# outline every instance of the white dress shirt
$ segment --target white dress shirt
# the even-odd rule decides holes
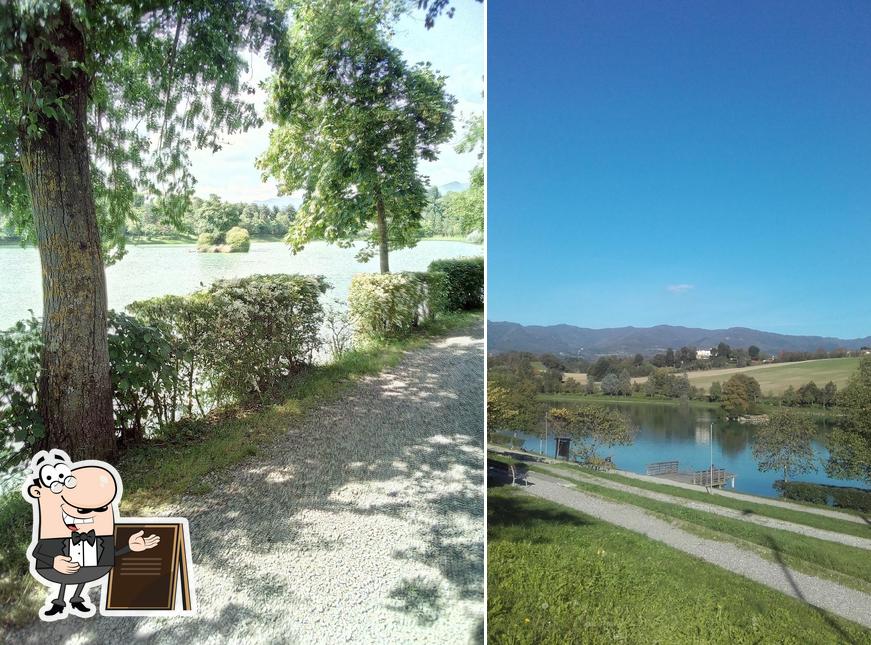
[[[72,561],[77,563],[81,566],[97,566],[97,543],[95,539],[93,546],[85,540],[81,540],[78,544],[73,544],[70,538],[69,549],[69,555]]]

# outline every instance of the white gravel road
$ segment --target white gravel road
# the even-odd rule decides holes
[[[628,529],[669,545],[684,552],[804,601],[812,605],[871,628],[871,596],[830,581],[798,572],[779,562],[773,562],[731,543],[703,538],[677,527],[636,507],[609,501],[584,493],[557,479],[533,472],[527,477],[531,485],[520,489],[529,494],[570,507],[609,523]]]
[[[817,528],[750,513],[714,504],[701,502],[682,497],[670,495],[632,486],[615,481],[597,477],[541,465],[555,474],[611,489],[630,493],[653,500],[670,503],[689,508],[760,525],[859,548],[871,550],[871,539]]]
[[[70,618],[53,624],[38,623],[10,637],[17,643],[440,643],[480,643],[484,632],[484,499],[483,324],[408,354],[397,367],[360,383],[339,401],[313,413],[264,453],[266,461],[245,463],[224,478],[210,494],[185,498],[177,508],[165,508],[165,514],[187,516],[190,525],[198,615],[184,618]]]

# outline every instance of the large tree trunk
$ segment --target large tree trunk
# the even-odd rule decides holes
[[[62,81],[60,91],[68,96],[69,119],[40,119],[44,132],[36,139],[22,134],[22,165],[30,195],[41,262],[43,283],[43,348],[39,389],[39,410],[46,427],[45,445],[63,449],[74,458],[109,458],[115,453],[115,444],[107,337],[107,304],[105,278],[92,184],[86,127],[89,78],[79,69],[71,77]],[[67,6],[61,5],[66,24],[51,36],[71,60],[84,61],[85,44],[81,33],[74,27]],[[32,57],[25,70],[25,88],[32,79],[42,79],[46,73],[45,63],[54,61]]]
[[[377,222],[379,237],[380,269],[380,273],[390,273],[388,253],[389,251],[388,236],[386,218],[383,200],[380,195],[376,199]]]

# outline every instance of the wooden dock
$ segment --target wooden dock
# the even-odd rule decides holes
[[[702,486],[706,488],[723,488],[730,484],[733,489],[735,486],[735,474],[730,472],[725,469],[716,467],[693,471],[680,471],[678,460],[652,463],[646,466],[646,475],[683,483]]]

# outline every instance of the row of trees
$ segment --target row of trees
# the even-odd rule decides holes
[[[296,212],[292,205],[288,205],[283,208],[261,204],[226,202],[216,195],[212,195],[206,200],[196,197],[191,198],[190,206],[181,216],[179,222],[173,223],[163,218],[158,204],[152,201],[147,201],[141,194],[137,199],[133,211],[132,220],[127,226],[127,234],[132,237],[140,237],[149,238],[163,236],[170,236],[179,232],[198,235],[203,233],[216,234],[225,233],[234,227],[242,227],[254,235],[286,236],[291,226]]]

